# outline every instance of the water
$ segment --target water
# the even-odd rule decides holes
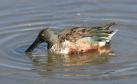
[[[4,84],[61,84],[71,84],[69,83],[78,84],[121,84],[127,84],[136,82],[137,78],[137,46],[136,48],[137,42],[137,10],[136,11],[137,5],[137,0],[53,0],[10,0],[0,0],[0,59],[0,81]],[[67,58],[63,56],[48,56],[46,50],[46,45],[44,44],[40,45],[34,52],[34,56],[37,56],[34,63],[24,52],[27,47],[33,42],[37,35],[40,30],[46,27],[62,28],[68,26],[93,25],[99,25],[104,24],[109,22],[115,22],[118,24],[112,28],[115,29],[119,29],[119,31],[114,37],[112,41],[111,50],[116,54],[113,56],[104,56],[100,57],[98,56],[86,57],[88,56]]]

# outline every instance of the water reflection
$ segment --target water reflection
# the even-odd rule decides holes
[[[90,52],[91,53],[87,53],[76,55],[58,55],[51,53],[50,53],[46,56],[37,56],[34,58],[33,59],[34,62],[33,62],[36,69],[42,71],[51,71],[53,72],[58,70],[59,69],[63,69],[67,67],[72,67],[76,66],[89,65],[105,64],[109,62],[111,49],[110,45],[106,45],[108,46],[103,47],[98,50]]]

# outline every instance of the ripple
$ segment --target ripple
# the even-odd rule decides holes
[[[9,64],[2,64],[1,62],[0,66],[3,67],[11,68],[15,69],[26,70],[32,70],[32,68],[23,67],[11,65]]]

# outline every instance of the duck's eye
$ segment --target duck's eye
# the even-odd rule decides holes
[[[41,36],[44,37],[44,34],[42,32]]]

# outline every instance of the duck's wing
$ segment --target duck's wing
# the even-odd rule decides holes
[[[75,27],[66,29],[62,32],[59,34],[59,38],[62,42],[62,40],[77,41],[75,40],[80,39],[86,37],[93,37],[100,38],[109,37],[111,33],[112,35],[113,31],[112,32],[109,28],[115,24],[116,23],[111,23],[104,26],[100,27]]]
[[[112,38],[117,32],[119,30],[115,29],[117,30],[112,31],[109,33],[105,33],[92,36],[92,38],[96,41],[103,41],[110,42]]]
[[[83,37],[91,37],[96,41],[103,41],[110,42],[110,41],[115,34],[117,33],[118,29],[114,30],[111,30],[110,27],[114,25],[115,25],[114,21],[113,23],[110,23],[105,25],[101,27],[94,27],[90,28],[90,34],[84,36],[83,34]]]
[[[88,27],[91,28],[94,30],[109,30],[110,28],[111,27],[116,24],[115,22],[111,22],[111,23],[106,24],[102,26],[96,27]]]

